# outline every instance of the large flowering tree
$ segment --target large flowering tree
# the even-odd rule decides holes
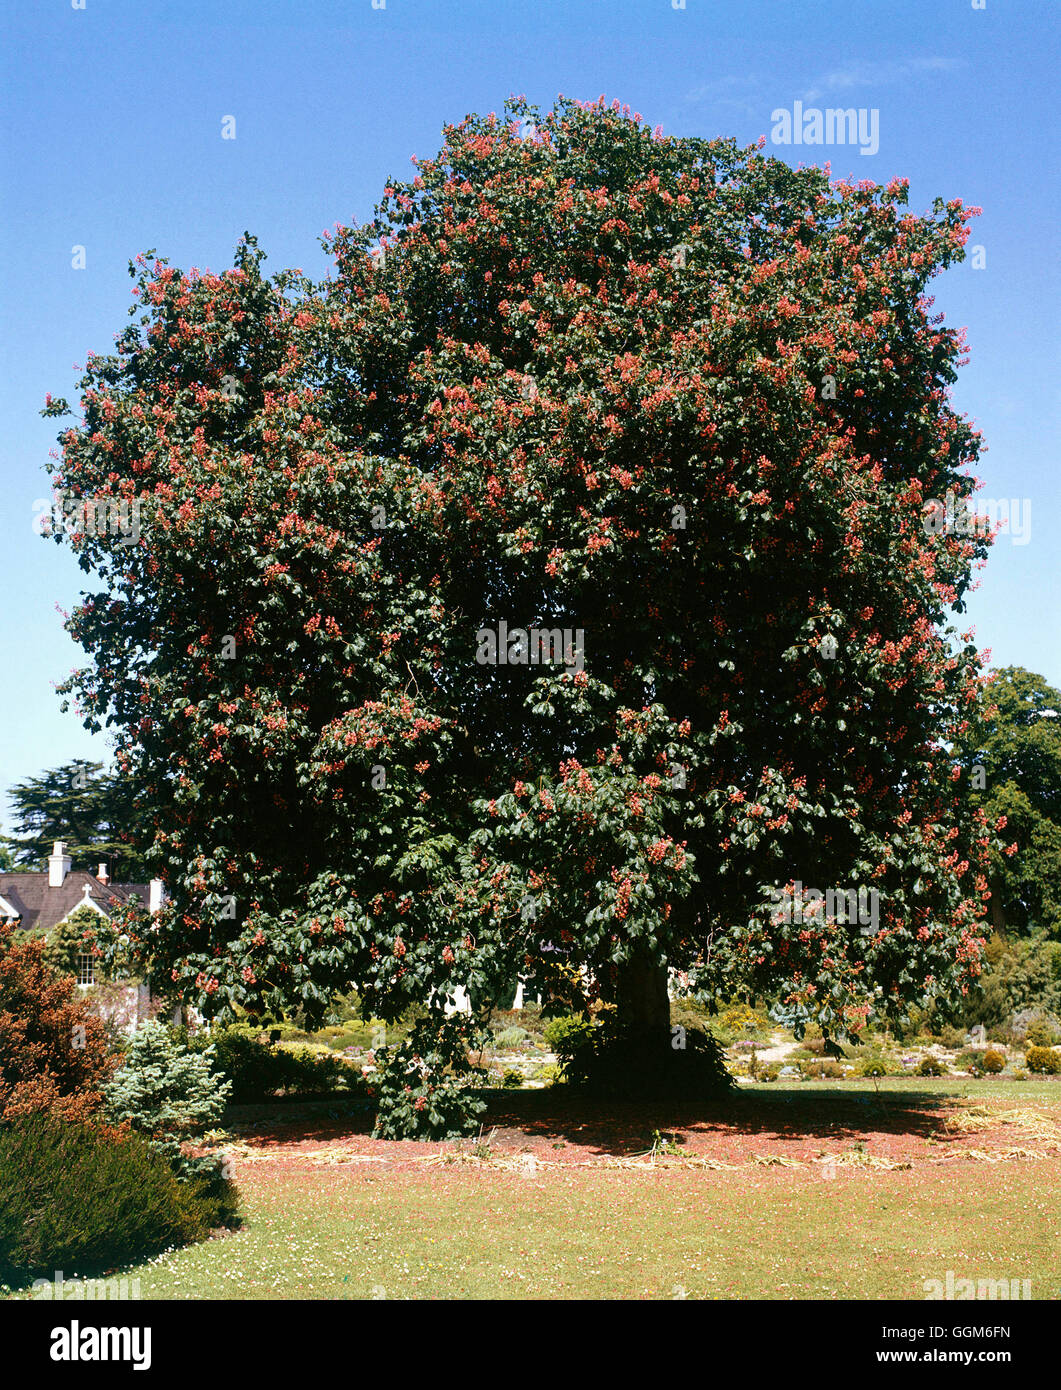
[[[625,110],[562,100],[545,115],[522,104],[445,129],[442,151],[387,188],[373,223],[327,235],[335,272],[319,285],[292,271],[267,278],[250,236],[227,273],[179,272],[160,257],[132,265],[137,303],[113,354],[91,358],[82,381],[84,422],[64,432],[55,481],[69,499],[63,532],[101,583],[68,621],[92,662],[68,682],[91,728],[110,723],[125,772],[151,811],[141,828],[172,899],[154,926],[134,928],[133,945],[185,1000],[208,1012],[322,1012],[331,993],[356,983],[377,1015],[450,996],[459,984],[487,1000],[518,972],[532,989],[572,976],[641,1028],[665,1028],[667,967],[705,998],[768,994],[780,1019],[842,1037],[917,1000],[961,994],[979,972],[990,828],[968,800],[954,752],[981,683],[981,657],[949,628],[986,541],[933,521],[932,500],[968,497],[979,437],[946,399],[964,346],[924,295],[930,276],[961,257],[971,210],[939,200],[927,216],[907,212],[906,183],[847,185],[721,140],[663,138]],[[867,931],[798,887],[861,889],[878,903]]]

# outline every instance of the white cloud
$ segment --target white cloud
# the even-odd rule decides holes
[[[804,102],[811,102],[829,93],[896,82],[930,73],[950,72],[962,66],[960,60],[940,57],[923,57],[904,61],[855,63],[843,68],[836,69],[820,78],[803,96]]]
[[[682,98],[683,104],[699,105],[706,102],[715,108],[735,110],[749,116],[755,115],[761,107],[759,96],[763,83],[757,74],[739,74],[713,79],[698,85],[685,93]]]

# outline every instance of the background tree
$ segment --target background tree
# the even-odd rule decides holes
[[[843,1037],[918,1000],[956,998],[980,970],[990,827],[964,796],[952,751],[979,697],[980,656],[949,626],[987,543],[926,524],[926,502],[971,494],[979,437],[946,403],[964,345],[929,309],[928,278],[961,257],[972,210],[938,200],[926,216],[906,211],[906,183],[848,185],[721,140],[661,139],[624,111],[562,100],[544,116],[522,103],[445,128],[442,152],[387,188],[373,224],[330,237],[336,272],[318,287],[293,271],[266,280],[251,236],[225,274],[181,273],[160,258],[131,265],[138,303],[113,355],[91,358],[82,382],[84,422],[65,431],[55,482],[79,500],[140,508],[140,543],[127,546],[94,526],[65,536],[101,582],[68,623],[92,663],[70,680],[91,728],[113,725],[121,769],[145,790],[154,818],[142,827],[174,899],[160,925],[140,938],[186,998],[209,1012],[302,1010],[312,1019],[351,981],[379,1017],[467,984],[486,1000],[518,969],[534,988],[560,958],[637,1030],[663,1037],[668,965],[706,998],[767,994],[779,1019]],[[880,917],[867,933],[814,907],[786,922],[777,902],[797,882],[877,891]],[[501,624],[570,632],[570,658],[534,663],[524,643],[502,665],[483,660],[483,633]]]
[[[3,852],[9,855],[12,868],[43,872],[55,841],[63,840],[75,868],[95,871],[100,862],[107,862],[110,877],[117,881],[142,881],[145,863],[130,841],[140,809],[130,783],[112,771],[104,771],[102,763],[78,759],[14,786],[8,794],[14,808],[12,836],[3,837]]]
[[[1043,929],[1049,936],[1061,937],[1061,691],[1051,687],[1043,677],[1019,667],[1007,667],[995,672],[984,692],[977,716],[962,741],[962,760],[972,798],[980,800],[991,820],[1006,817],[1006,839],[1017,847],[1011,852],[991,855],[992,921],[996,929]]]
[[[1039,675],[1015,666],[996,671],[983,694],[977,714],[962,741],[961,760],[971,803],[982,805],[992,821],[1005,817],[1005,851],[996,848],[990,859],[991,921],[995,933],[988,944],[982,986],[969,1000],[965,1020],[1005,1028],[1016,1016],[1045,1015],[1061,1024],[1061,693]]]
[[[967,1027],[981,1022],[990,1028],[1008,1029],[1018,1022],[1017,1036],[1024,1032],[1030,1019],[1037,1017],[1053,1020],[1057,1032],[1061,1033],[1061,942],[1051,939],[1040,931],[1027,936],[1010,933],[995,933],[987,943],[985,969],[981,979],[982,989],[970,994],[964,1018]]]

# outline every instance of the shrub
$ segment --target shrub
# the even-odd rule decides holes
[[[1038,1018],[1029,1023],[1025,1031],[1025,1040],[1032,1045],[1045,1048],[1051,1047],[1059,1041],[1059,1036],[1057,1030],[1048,1019]]]
[[[709,1031],[713,1018],[707,1005],[692,997],[672,1001],[670,1008],[670,1021],[672,1026],[679,1025],[687,1029],[696,1028],[702,1031]]]
[[[699,1099],[728,1094],[734,1083],[725,1065],[722,1047],[712,1033],[695,1028],[649,1033],[630,1027],[610,1016],[605,1023],[589,1024],[577,1018],[554,1047],[563,1079],[604,1097],[619,1098],[668,1096]]]
[[[1011,1046],[1019,1044],[1024,1041],[1023,1034],[1019,1032],[1009,1023],[990,1026],[987,1030],[987,1037],[990,1042],[997,1042]]]
[[[521,1088],[523,1084],[523,1076],[521,1072],[513,1069],[505,1069],[501,1077],[501,1086],[506,1089],[510,1089]]]
[[[511,1027],[521,1027],[531,1039],[541,1039],[546,1020],[542,1018],[541,1006],[535,1001],[527,1001],[521,1010],[495,1010],[491,1016],[491,1028],[497,1033]]]
[[[71,1120],[88,1118],[100,1106],[100,1088],[118,1060],[108,1054],[104,1024],[78,996],[75,981],[49,967],[43,959],[44,945],[42,939],[19,940],[13,927],[0,925],[0,1121],[43,1110]]]
[[[721,1010],[717,1017],[717,1032],[731,1038],[744,1037],[765,1038],[771,1031],[771,1023],[766,1015],[742,1001],[738,1001]]]
[[[977,1075],[983,1074],[985,1070],[984,1059],[986,1055],[985,1051],[981,1049],[966,1049],[955,1057],[955,1066],[960,1070],[971,1072]]]
[[[965,1042],[965,1031],[957,1027],[949,1025],[942,1025],[935,1032],[935,1037],[944,1048],[951,1049],[961,1048]]]
[[[377,1019],[359,1024],[351,1023],[325,1028],[313,1034],[291,1031],[282,1032],[275,1038],[270,1030],[270,1041],[298,1041],[324,1048],[334,1052],[341,1052],[353,1048],[368,1049],[378,1042],[382,1044],[381,1029],[387,1034],[392,1042],[398,1042],[403,1035],[397,1028],[386,1029],[384,1024]]]
[[[363,1088],[360,1072],[349,1066],[330,1051],[314,1052],[311,1047],[288,1044],[271,1045],[260,1041],[258,1037],[240,1028],[216,1030],[209,1035],[199,1034],[189,1040],[193,1050],[211,1049],[214,1068],[231,1087],[229,1098],[234,1105],[267,1100],[279,1094],[323,1095]]]
[[[86,1270],[145,1258],[167,1248],[202,1238],[208,1233],[214,1213],[199,1184],[181,1184],[164,1157],[153,1150],[141,1137],[49,1115],[23,1115],[0,1127],[0,1278],[9,1283],[22,1276],[58,1268]]]
[[[918,1074],[923,1076],[938,1077],[947,1074],[947,1068],[940,1060],[930,1055],[923,1056],[918,1067]]]
[[[1028,1047],[1025,1057],[1025,1062],[1029,1072],[1054,1075],[1061,1073],[1061,1054],[1052,1049],[1038,1046]]]
[[[374,1138],[457,1139],[474,1131],[486,1104],[471,1088],[477,1074],[467,1060],[467,1021],[456,1015],[440,1019],[425,1018],[415,1023],[408,1038],[395,1048],[380,1048],[376,1054],[378,1074],[374,1079],[378,1097]]]
[[[1005,1056],[1000,1052],[994,1049],[987,1049],[983,1055],[983,1067],[984,1071],[990,1074],[997,1074],[1002,1072],[1005,1067]]]
[[[302,1028],[303,1036],[328,1045],[339,1051],[351,1046],[373,1047],[377,1045],[379,1030],[385,1029],[387,1043],[394,1045],[404,1040],[417,1020],[425,1016],[425,1007],[419,1004],[410,1005],[397,1020],[386,1022],[374,1017],[364,1018],[361,1013],[362,1003],[355,991],[343,996],[338,996],[325,1020],[325,1027],[311,1033]]]
[[[581,1015],[573,1014],[560,1016],[549,1020],[544,1026],[543,1035],[546,1046],[557,1056],[561,1072],[580,1049],[592,1039],[597,1025]]]
[[[884,1059],[879,1057],[867,1059],[860,1064],[859,1074],[864,1077],[883,1077],[889,1074],[889,1068]]]
[[[843,1079],[846,1074],[843,1067],[837,1061],[829,1060],[800,1061],[801,1069],[805,1079]]]
[[[305,1095],[320,1094],[324,1095],[344,1091],[360,1090],[363,1085],[360,1072],[347,1064],[338,1055],[317,1052],[309,1045],[281,1044],[274,1054],[279,1060],[278,1071],[284,1093]]]
[[[244,1103],[265,1099],[280,1087],[279,1074],[283,1066],[283,1059],[271,1047],[246,1033],[233,1028],[213,1031],[210,1035],[198,1034],[189,1040],[193,1050],[211,1050],[214,1065],[231,1087],[229,1098],[233,1103]]]
[[[309,1041],[312,1035],[300,1027],[296,1023],[285,1020],[281,1020],[269,1024],[264,1031],[268,1032],[270,1042],[293,1041]]]
[[[528,1040],[529,1034],[522,1027],[514,1026],[503,1030],[494,1036],[494,1046],[498,1048],[506,1048],[510,1049],[518,1047]]]
[[[195,1052],[173,1038],[163,1025],[150,1021],[134,1033],[121,1066],[103,1088],[105,1117],[116,1124],[125,1123],[145,1137],[157,1151],[165,1155],[180,1178],[214,1176],[218,1164],[213,1157],[191,1158],[185,1152],[184,1145],[219,1125],[232,1083],[212,1071],[213,1053],[210,1048]]]

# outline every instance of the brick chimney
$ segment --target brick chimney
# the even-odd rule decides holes
[[[49,888],[55,888],[61,887],[72,866],[72,860],[65,852],[65,842],[53,842],[53,851],[48,860]]]
[[[110,882],[106,863],[99,863],[96,879],[105,885]]]

